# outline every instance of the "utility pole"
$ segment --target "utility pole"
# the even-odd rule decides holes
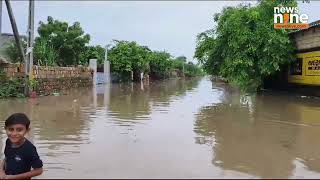
[[[27,65],[27,64],[23,49],[20,39],[20,36],[17,27],[16,23],[12,10],[11,5],[9,0],[5,0],[6,5],[10,21],[14,35],[17,47],[18,47],[19,55],[21,59],[21,61],[25,63],[25,70]],[[28,75],[26,69],[25,72],[25,90],[24,88],[25,95],[28,95]]]
[[[110,77],[111,79],[110,66],[110,61],[108,61],[107,55],[109,46],[110,46],[110,44],[105,46],[105,54],[104,69],[104,77],[106,78],[106,82],[104,82],[109,84],[111,82]]]
[[[19,53],[21,60],[21,61],[25,62],[25,58],[23,49],[20,38],[16,23],[12,10],[11,5],[9,0],[5,0],[5,1],[7,8],[8,13],[11,24],[15,39],[19,52]]]
[[[185,76],[185,71],[184,62],[183,65],[183,76]]]
[[[28,21],[28,28],[27,32],[28,36],[28,45],[26,54],[27,56],[27,62],[29,62],[28,66],[28,70],[29,80],[32,80],[33,78],[33,51],[34,33],[34,2],[35,4],[34,0],[29,0],[29,9],[28,14],[29,12]]]

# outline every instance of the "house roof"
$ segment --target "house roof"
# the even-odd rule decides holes
[[[0,56],[0,64],[9,64],[9,63],[5,58]]]
[[[1,36],[15,36],[11,33],[1,33]]]
[[[313,27],[320,27],[320,20],[316,20],[318,21],[315,21],[311,23],[309,23],[309,28],[305,29],[299,29],[289,32],[289,34],[292,34],[306,30],[307,30]]]
[[[0,36],[3,37],[10,37],[14,38],[14,34],[10,33],[1,33]],[[20,36],[20,38],[27,38],[27,36],[23,34],[19,34]]]

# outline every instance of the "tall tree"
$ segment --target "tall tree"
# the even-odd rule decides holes
[[[148,47],[139,45],[135,42],[123,41],[114,40],[115,44],[108,52],[108,59],[110,60],[112,72],[118,72],[123,80],[128,80],[130,79],[131,71],[135,73],[135,79],[139,79],[139,73],[148,71],[149,65],[149,56],[151,52],[151,51]]]
[[[93,58],[98,60],[97,61],[98,65],[100,65],[104,63],[105,49],[99,45],[95,46],[89,46],[85,47],[85,49],[81,54],[80,60],[80,64],[86,65],[88,64],[88,60]]]
[[[245,90],[257,90],[262,84],[264,78],[280,71],[280,67],[290,62],[293,58],[294,47],[289,38],[287,31],[273,28],[273,8],[279,5],[279,1],[269,0],[261,0],[257,6],[252,6],[248,4],[242,4],[236,7],[225,7],[221,13],[215,14],[214,19],[216,23],[216,27],[208,31],[198,35],[198,39],[195,56],[203,65],[208,73],[220,75],[241,86]],[[297,6],[296,1],[282,1],[289,6]]]
[[[90,37],[88,34],[84,34],[84,32],[80,25],[79,21],[74,23],[70,27],[67,22],[56,20],[49,16],[46,23],[40,21],[38,31],[39,35],[36,39],[36,44],[41,41],[47,41],[53,48],[58,54],[58,58],[56,62],[59,66],[74,65],[79,64],[86,60],[80,59],[84,56],[82,54],[86,49],[86,45],[90,42]]]
[[[188,59],[184,56],[179,56],[175,58],[175,60],[180,61],[186,62],[187,60]]]
[[[162,79],[167,77],[169,76],[169,72],[172,68],[172,62],[173,64],[172,58],[170,54],[164,51],[161,52],[155,51],[151,53],[150,58],[150,75],[154,78],[158,79]]]

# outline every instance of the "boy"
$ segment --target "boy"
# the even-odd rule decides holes
[[[5,156],[5,160],[1,162],[0,171],[0,179],[29,179],[36,176],[42,174],[43,170],[42,168],[43,164],[38,155],[36,148],[30,141],[25,138],[25,136],[29,130],[30,121],[26,115],[22,113],[15,113],[10,116],[5,122],[5,127],[6,133],[8,137],[6,141],[6,144],[4,152]],[[32,166],[33,170],[30,170]]]

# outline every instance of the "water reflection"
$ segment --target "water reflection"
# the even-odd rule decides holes
[[[132,123],[136,123],[140,120],[150,120],[150,114],[153,109],[165,112],[164,107],[168,107],[170,103],[186,95],[187,92],[197,87],[199,80],[198,78],[190,80],[180,80],[174,79],[163,81],[159,81],[148,84],[143,85],[142,89],[140,83],[120,84],[112,84],[109,97],[110,97],[108,109],[109,111],[109,115],[118,121],[123,120],[131,121]],[[156,107],[160,107],[158,110]]]
[[[32,120],[32,130],[29,138],[34,141],[45,164],[45,173],[39,178],[176,178],[263,177],[267,178],[310,177],[319,177],[320,167],[319,154],[320,145],[317,141],[320,131],[318,99],[304,98],[284,94],[268,93],[253,96],[240,93],[238,89],[222,83],[211,83],[208,78],[199,79],[181,80],[174,79],[146,84],[139,83],[99,85],[89,88],[74,89],[63,93],[59,96],[51,96],[34,99],[16,99],[0,100],[0,119],[2,124],[6,117],[15,112],[25,112]],[[4,145],[5,135],[2,129],[0,147]]]
[[[290,95],[273,94],[265,94],[254,96],[248,96],[238,93],[222,84],[215,84],[214,82],[213,87],[216,88],[224,89],[224,96],[222,96],[220,103],[215,103],[209,106],[203,107],[198,114],[194,130],[198,135],[196,138],[196,143],[201,144],[207,144],[212,146],[213,158],[212,163],[226,170],[230,170],[242,172],[264,178],[281,178],[300,177],[303,171],[313,171],[320,172],[320,142],[316,140],[320,133],[319,119],[320,113],[318,106],[320,100],[313,100],[311,99],[303,101],[298,97]],[[297,159],[303,166],[297,167]],[[311,173],[309,177],[318,177]]]
[[[89,94],[89,88],[82,89],[74,90],[68,95],[63,95],[63,91],[61,96],[53,97],[55,96],[42,97],[35,99],[9,99],[0,101],[0,107],[1,111],[0,118],[2,123],[11,114],[17,112],[23,112],[27,114],[31,121],[31,131],[28,135],[28,138],[36,144],[39,150],[40,155],[45,163],[45,169],[61,169],[61,163],[58,163],[53,159],[62,158],[71,154],[79,154],[80,152],[79,148],[80,144],[89,143],[88,134],[88,125],[89,113],[81,112],[80,106],[92,104],[92,98]],[[6,138],[4,130],[2,132],[2,142]]]
[[[129,139],[136,135],[136,129],[130,128],[133,124],[142,123],[147,120],[151,120],[151,114],[156,111],[162,111],[166,108],[169,109],[169,105],[177,99],[186,95],[186,92],[195,89],[199,83],[199,79],[192,80],[169,80],[162,82],[156,82],[148,84],[135,83],[127,84],[119,84],[95,85],[91,88],[80,88],[62,92],[60,96],[55,96],[41,97],[34,99],[0,99],[0,117],[2,124],[9,115],[16,112],[25,112],[31,120],[31,131],[28,138],[35,143],[44,162],[46,171],[43,177],[80,177],[76,175],[83,171],[82,167],[83,165],[75,163],[82,161],[82,157],[108,147],[108,144],[99,141],[100,137],[104,138],[104,132],[108,137],[112,132],[116,134],[115,139],[109,139],[109,142],[114,142],[121,141],[121,135],[126,134]],[[7,137],[3,129],[1,135],[0,147],[3,149],[3,143]],[[130,127],[123,129],[117,129],[104,125],[106,124],[120,127]],[[101,167],[105,167],[103,160],[98,163],[102,163]],[[91,177],[96,177],[94,172]],[[116,152],[121,150],[115,148]],[[137,137],[133,137],[135,142]],[[86,154],[86,149],[89,149]]]

